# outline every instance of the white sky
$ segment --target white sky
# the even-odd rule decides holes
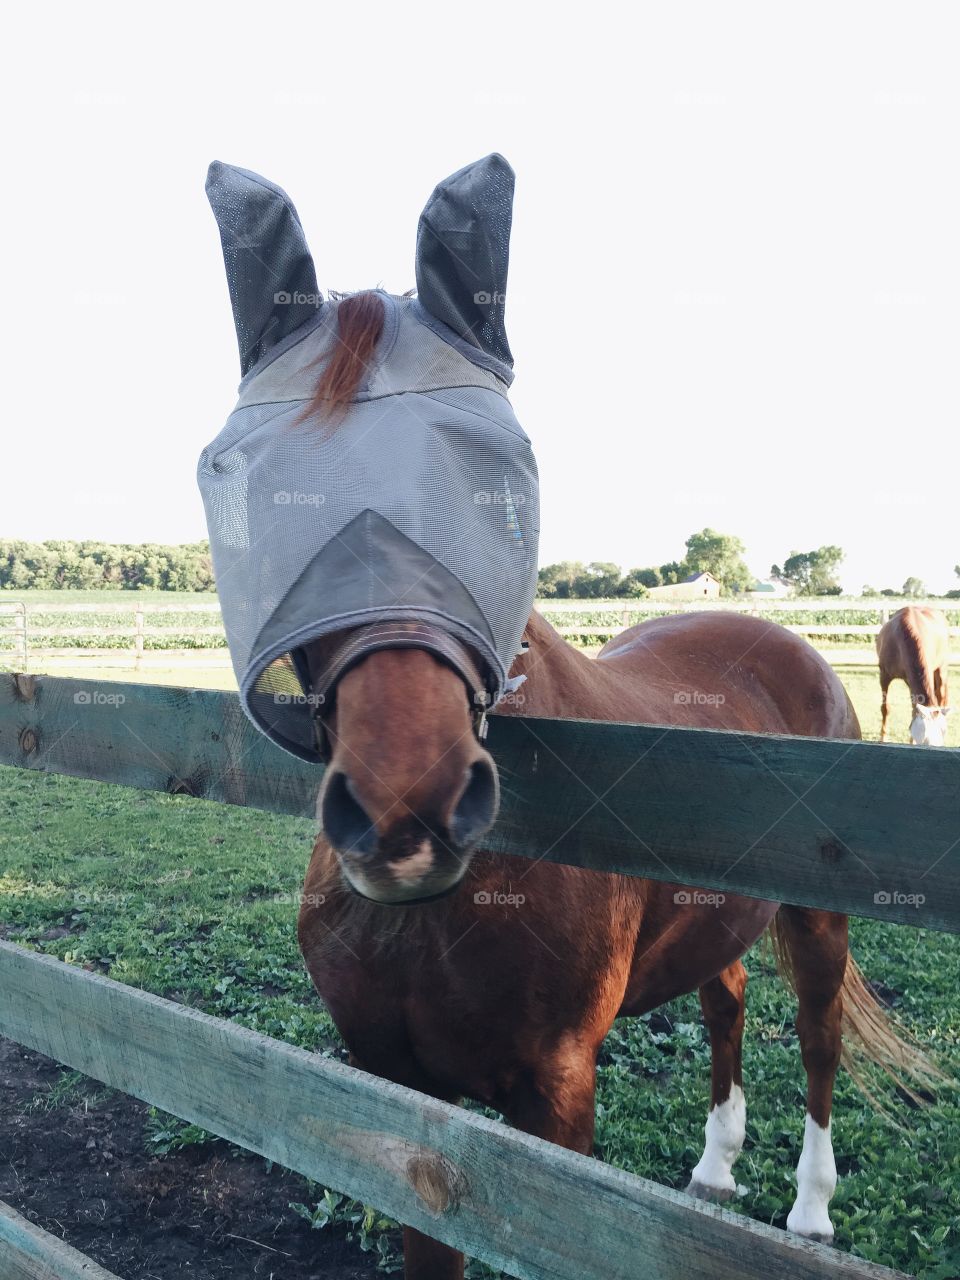
[[[897,585],[914,573],[937,591],[956,585],[957,356],[960,351],[959,10],[945,4],[594,4],[576,7],[505,4],[197,4],[11,7],[5,19],[9,58],[2,84],[8,138],[4,335],[8,383],[0,534],[174,542],[205,537],[194,462],[230,411],[239,368],[217,233],[202,187],[213,157],[259,171],[289,191],[305,224],[322,288],[411,287],[418,212],[439,178],[495,149],[518,171],[507,322],[518,374],[512,399],[539,457],[543,502],[541,561],[611,559],[632,567],[681,557],[685,536],[707,524],[742,537],[758,575],[792,551],[837,542],[846,549],[845,587]]]

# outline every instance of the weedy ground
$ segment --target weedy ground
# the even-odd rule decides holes
[[[263,812],[0,768],[0,935],[325,1055],[339,1056],[343,1046],[305,976],[295,937],[296,901],[312,841],[312,823]],[[932,1280],[960,1276],[960,1095],[948,1093],[919,1111],[888,1093],[903,1130],[894,1129],[872,1109],[848,1078],[841,1077],[836,1094],[835,1143],[841,1179],[833,1207],[838,1247]],[[709,1050],[694,995],[647,1016],[617,1024],[604,1045],[598,1075],[597,1152],[603,1160],[681,1189],[699,1155],[708,1100]],[[795,1006],[763,952],[751,952],[744,1056],[749,1136],[736,1172],[743,1191],[734,1209],[781,1226],[790,1208],[802,1132],[804,1080],[794,1026]],[[960,938],[925,930],[853,921],[853,950],[869,978],[946,1069],[960,1075]],[[351,1221],[356,1241],[372,1249],[382,1271],[396,1266],[396,1237],[376,1214],[305,1185],[301,1213],[312,1226]],[[209,1141],[201,1131],[156,1113],[144,1125],[143,1143],[153,1152],[174,1152]],[[53,1098],[39,1099],[34,1106],[60,1105],[80,1087],[74,1073],[65,1073]]]

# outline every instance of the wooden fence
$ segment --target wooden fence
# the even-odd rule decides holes
[[[0,943],[0,1033],[294,1170],[367,1202],[524,1280],[688,1280],[692,1277],[890,1277],[896,1273],[730,1213],[374,1077],[7,943]],[[957,755],[943,750],[649,726],[493,717],[489,747],[511,780],[490,847],[499,851],[960,932],[960,822],[956,811]],[[310,814],[322,771],[284,754],[251,728],[233,694],[22,676],[0,678],[0,762],[300,815]],[[0,1275],[102,1278],[98,1270],[77,1271],[76,1254],[0,1210]],[[924,821],[916,822],[915,796],[923,793]]]

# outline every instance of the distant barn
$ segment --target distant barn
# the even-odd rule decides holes
[[[714,599],[720,597],[721,583],[710,572],[705,571],[688,576],[679,583],[649,588],[649,598],[656,600],[681,601],[692,601],[705,598]]]
[[[763,581],[756,581],[746,594],[750,596],[765,596],[769,598],[786,598],[791,596],[793,592],[789,584],[785,583],[778,579]]]

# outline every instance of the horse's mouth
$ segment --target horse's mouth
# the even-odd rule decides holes
[[[413,897],[398,897],[380,898],[375,896],[371,893],[365,892],[354,883],[341,867],[341,877],[347,887],[355,896],[379,906],[399,908],[417,906],[435,902],[451,896],[460,887],[463,878],[458,878],[441,890]]]

